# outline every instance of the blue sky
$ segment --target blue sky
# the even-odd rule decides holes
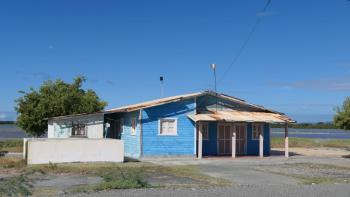
[[[261,12],[267,2],[263,0],[247,1],[242,0],[232,1],[179,0],[79,1],[14,1],[0,1],[0,93],[0,120],[10,120],[15,118],[14,108],[18,90],[27,90],[31,87],[37,88],[44,80],[60,78],[69,81],[78,75],[85,75],[88,79],[84,87],[94,89],[102,99],[108,101],[108,108],[158,98],[160,94],[159,75],[165,75],[165,96],[187,93],[213,88],[213,78],[209,65],[216,62],[218,69],[218,91],[235,96],[260,105],[284,112],[300,122],[330,121],[334,113],[333,108],[341,104],[350,91],[350,2],[346,0],[300,0],[272,1],[266,12]],[[261,20],[245,49],[230,70],[227,69],[230,64],[247,38],[257,18]]]

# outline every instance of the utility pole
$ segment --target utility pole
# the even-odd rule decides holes
[[[213,71],[214,77],[214,87],[215,91],[216,103],[216,111],[217,113],[218,99],[217,90],[217,86],[216,71],[216,64],[211,64],[210,66]]]

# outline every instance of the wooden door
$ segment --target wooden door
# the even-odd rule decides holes
[[[241,123],[239,124],[235,124],[234,127],[234,132],[236,132],[236,154],[238,155],[242,155],[246,154],[246,124]]]
[[[223,123],[219,123],[218,128],[218,154],[221,155],[228,155],[232,154],[232,129],[232,124]]]

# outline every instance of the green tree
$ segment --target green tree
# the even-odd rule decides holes
[[[336,114],[334,117],[334,124],[338,127],[342,129],[350,130],[350,97],[346,97],[345,101],[344,101],[342,106],[335,109],[336,110]]]
[[[42,136],[47,130],[47,118],[58,116],[79,114],[84,113],[91,113],[103,110],[107,103],[101,100],[94,91],[90,89],[86,90],[82,89],[82,85],[85,81],[85,77],[79,76],[75,78],[73,83],[69,84],[59,79],[55,81],[48,80],[44,82],[38,90],[31,88],[29,92],[20,91],[23,95],[16,100],[16,105],[15,109],[18,115],[17,120],[17,125],[21,128],[26,131],[27,134],[34,136]]]

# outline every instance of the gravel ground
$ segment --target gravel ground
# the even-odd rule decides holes
[[[221,197],[234,197],[239,196],[248,197],[268,197],[272,196],[287,197],[301,196],[316,197],[350,197],[350,185],[340,181],[344,179],[350,180],[350,170],[343,167],[350,168],[350,159],[338,157],[315,157],[295,156],[287,159],[283,157],[268,157],[263,159],[246,157],[237,159],[227,158],[213,158],[200,160],[185,158],[151,159],[156,163],[162,165],[198,165],[202,172],[212,176],[225,178],[233,182],[233,186],[224,188],[216,188],[200,189],[196,188],[170,189],[159,189],[119,190],[106,191],[94,193],[72,195],[77,197],[98,196],[106,197],[109,196],[118,196],[122,197],[126,196],[137,197],[145,196],[162,197],[171,197],[175,196],[180,197],[210,197],[214,196]],[[306,177],[329,177],[339,179],[339,183],[328,182],[323,184],[302,184],[299,180],[292,175],[302,175]],[[276,174],[287,171],[286,175]],[[325,164],[333,166],[321,166]]]
[[[76,197],[101,196],[102,197],[116,196],[121,197],[142,197],[146,196],[159,197],[211,197],[215,196],[220,197],[287,197],[297,197],[301,196],[314,197],[349,197],[350,191],[349,185],[345,184],[338,184],[334,185],[294,185],[276,186],[278,185],[270,186],[237,186],[229,188],[216,188],[196,190],[197,189],[153,189],[131,190],[119,190],[109,191],[87,194],[81,194],[73,195]]]

